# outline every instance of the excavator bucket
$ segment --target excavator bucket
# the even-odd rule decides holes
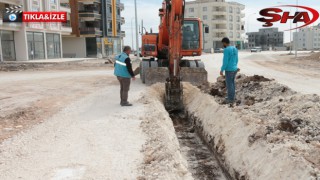
[[[182,63],[180,63],[181,68],[180,69],[180,78],[182,82],[189,82],[194,85],[197,86],[207,83],[207,71],[205,70],[203,62],[196,60],[198,61],[182,61]],[[159,67],[158,63],[155,61],[142,61],[140,64],[140,77],[143,83],[148,84],[146,85],[151,85],[159,82],[164,83],[168,81],[166,81],[169,76],[169,72],[168,67]]]

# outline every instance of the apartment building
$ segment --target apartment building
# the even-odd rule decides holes
[[[120,53],[122,48],[122,41],[125,35],[124,31],[121,31],[121,25],[125,23],[124,18],[121,17],[121,13],[124,9],[124,5],[118,0],[71,0],[69,1],[73,16],[71,18],[72,34],[68,36],[63,36],[64,57],[93,57],[106,56],[114,54]]]
[[[251,32],[247,33],[248,37],[248,44],[249,48],[256,47],[260,47],[264,50],[275,49],[279,49],[280,47],[284,47],[284,32],[279,32],[278,28],[263,28],[258,30],[260,31],[258,32]]]
[[[245,6],[239,3],[235,2],[227,2],[224,0],[214,0],[216,1],[208,0],[197,0],[193,1],[186,2],[186,10],[185,17],[199,17],[203,22],[204,26],[209,27],[209,33],[204,35],[204,52],[211,52],[213,48],[221,48],[222,45],[221,41],[223,37],[229,37],[232,45],[235,45],[237,48],[242,49],[244,40],[244,25],[245,23],[243,19],[245,16],[244,12]]]
[[[27,60],[45,59],[62,58],[62,48],[61,35],[66,35],[71,34],[72,30],[68,23],[2,23],[2,17],[0,18],[1,44],[0,52],[1,54],[1,60],[7,61],[14,60],[20,61]],[[22,5],[21,10],[26,11],[64,11],[68,12],[68,17],[70,17],[71,11],[69,7],[65,6],[63,0],[59,1],[60,0],[0,0],[0,8],[3,12],[7,7],[11,7],[17,5]],[[1,12],[1,16],[3,15]]]
[[[296,32],[293,33],[293,48],[297,47],[298,50],[319,50],[320,48],[320,23],[319,25],[300,29],[299,30],[296,34]]]

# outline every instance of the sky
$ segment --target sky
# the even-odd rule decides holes
[[[259,15],[259,11],[265,8],[282,5],[295,5],[297,2],[297,0],[267,0],[269,1],[261,0],[231,0],[245,5],[245,10],[243,11],[246,15],[243,19],[245,22],[245,30],[249,24],[249,32],[257,31],[261,28],[263,23],[256,20],[257,18],[262,17]],[[138,20],[138,24],[141,25],[141,20],[143,20],[143,25],[149,32],[151,27],[154,32],[158,32],[158,28],[160,20],[158,15],[158,11],[162,4],[163,0],[137,0]],[[134,0],[121,0],[125,7],[125,9],[122,13],[126,23],[122,26],[122,30],[126,31],[126,36],[124,40],[124,44],[132,46],[132,31],[133,33],[133,43],[135,48],[135,18]],[[320,2],[317,0],[298,0],[298,4],[300,5],[312,7],[320,12]],[[290,23],[284,24],[275,23],[273,27],[278,27],[281,31],[285,30],[290,29]],[[285,34],[284,42],[290,42],[290,31],[286,31]],[[319,19],[314,25],[320,23]],[[292,9],[292,13],[294,13],[296,9]],[[139,40],[141,43],[141,36],[139,36]],[[291,9],[284,9],[288,11]]]

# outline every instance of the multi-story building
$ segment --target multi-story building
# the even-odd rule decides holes
[[[245,6],[239,3],[235,2],[225,2],[225,0],[217,0],[213,1],[209,0],[197,0],[193,1],[186,2],[186,10],[185,17],[199,17],[203,22],[204,26],[209,27],[209,33],[204,35],[204,51],[209,52],[214,48],[221,48],[222,46],[221,41],[223,37],[229,37],[231,44],[236,46],[240,49],[244,48],[243,47],[244,35],[244,23],[243,18],[246,16],[243,12]]]
[[[27,60],[44,59],[61,58],[62,54],[61,35],[66,35],[71,33],[71,27],[66,23],[63,24],[59,23],[3,23],[1,17],[0,21],[1,41],[1,60]],[[0,9],[3,10],[8,7],[18,5],[22,5],[21,10],[28,11],[64,11],[68,12],[69,18],[71,11],[69,7],[63,6],[63,0],[60,1],[56,0],[0,0]]]
[[[121,52],[121,46],[122,40],[125,34],[121,29],[121,26],[124,22],[124,18],[121,17],[121,11],[124,10],[124,5],[118,0],[70,0],[70,4],[72,11],[73,16],[71,18],[72,29],[72,34],[69,36],[63,36],[64,57],[89,57],[106,56],[114,54]]]
[[[284,32],[280,32],[279,33],[278,28],[263,28],[258,30],[260,31],[258,32],[251,32],[247,33],[248,37],[248,44],[249,48],[254,47],[260,47],[264,50],[274,49],[285,46],[284,45]]]
[[[296,32],[293,33],[293,44],[294,50],[296,46],[298,50],[319,50],[320,48],[320,23],[319,25],[300,29],[299,30],[296,34]]]

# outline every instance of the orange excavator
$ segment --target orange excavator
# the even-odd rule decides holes
[[[140,65],[140,74],[142,82],[147,84],[151,84],[159,82],[165,82],[165,108],[169,111],[183,110],[183,89],[181,81],[186,81],[191,83],[194,85],[200,85],[207,82],[207,71],[206,71],[203,63],[199,60],[189,60],[183,59],[183,57],[190,56],[200,56],[202,53],[202,21],[198,18],[184,18],[185,6],[185,0],[164,0],[162,4],[162,8],[159,9],[160,23],[158,33],[146,33],[142,35],[142,56],[144,57]]]

